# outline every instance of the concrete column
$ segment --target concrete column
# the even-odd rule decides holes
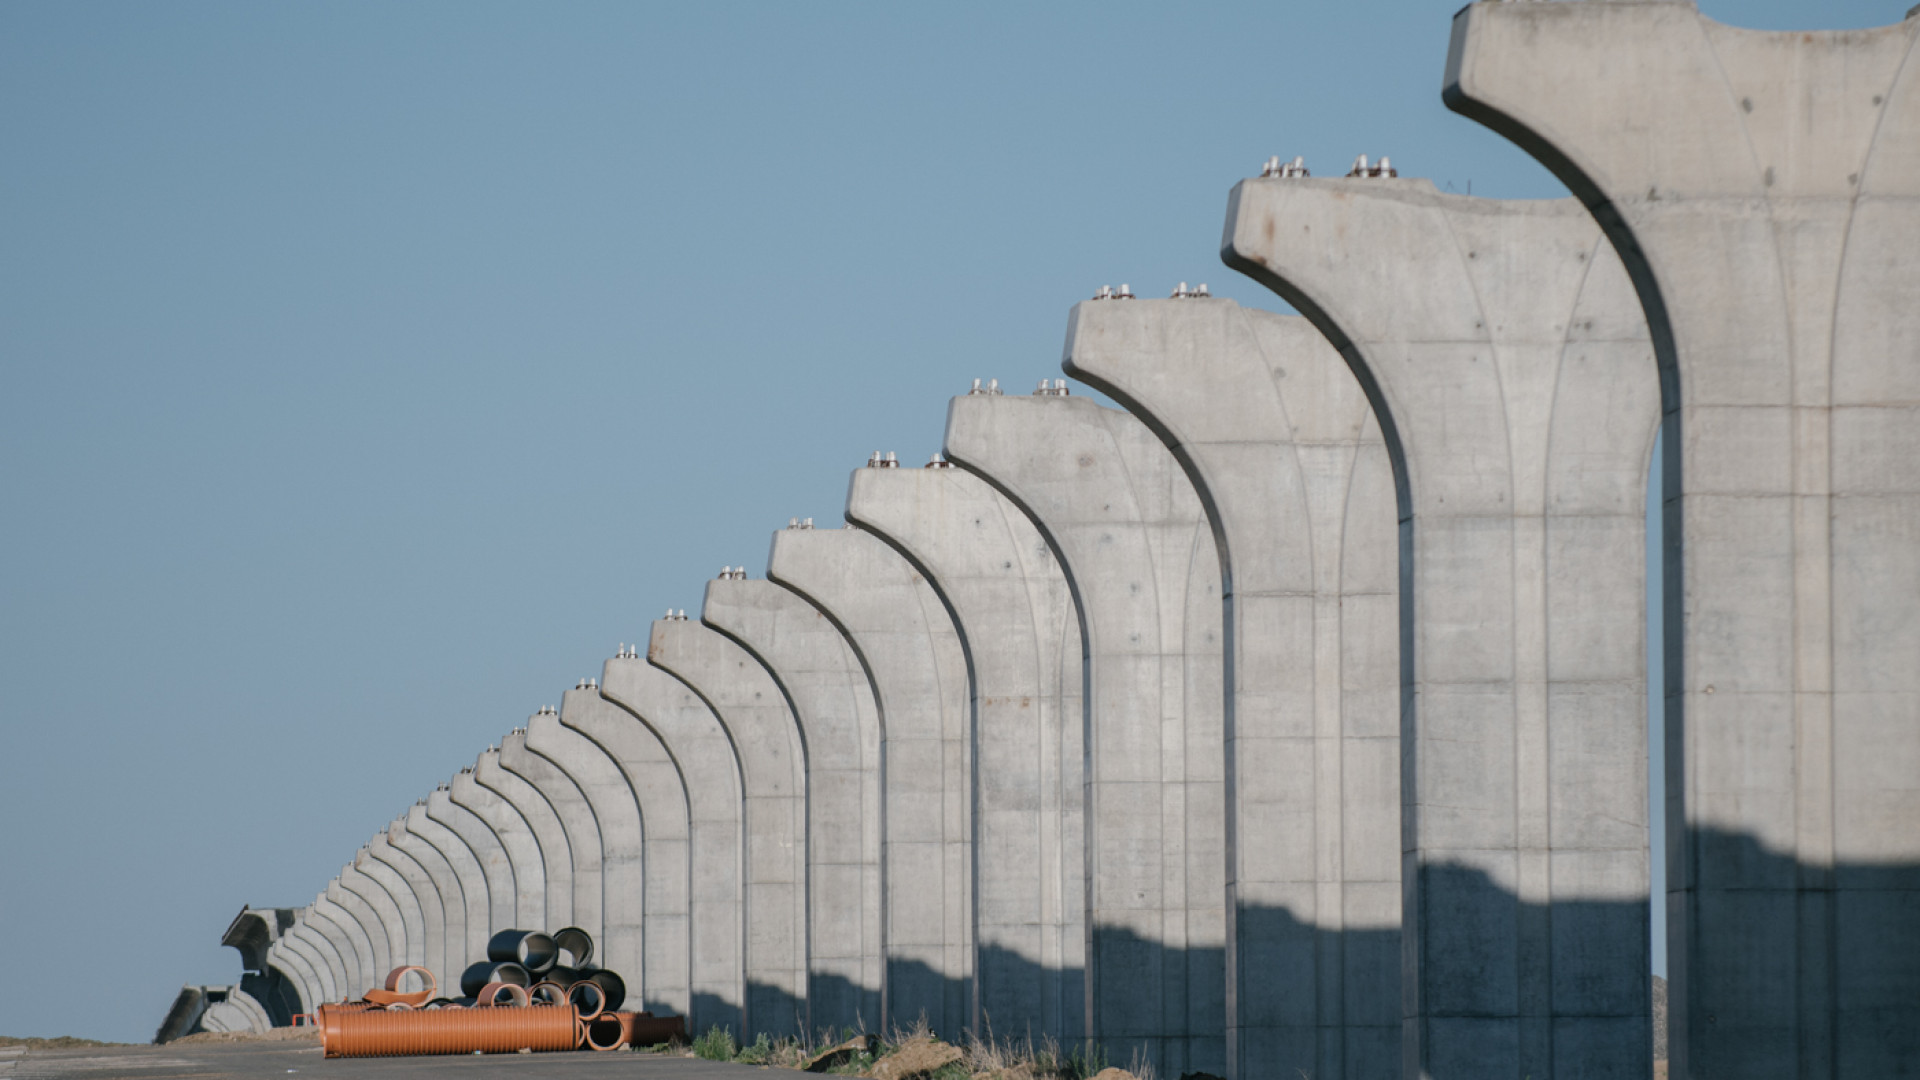
[[[404,867],[410,864],[427,877],[441,901],[442,929],[437,952],[430,947],[428,963],[444,987],[466,963],[468,940],[466,928],[467,904],[464,887],[453,865],[437,849],[408,830],[408,815],[403,815],[390,826],[386,835],[389,853],[396,856],[395,864],[404,874],[413,873]]]
[[[299,967],[303,977],[302,1012],[310,1012],[320,1003],[334,999],[331,974],[313,946],[302,937],[297,937],[294,932],[300,928],[296,924],[275,945],[283,961],[291,961]]]
[[[1210,518],[1221,566],[1224,631],[1227,934],[1226,1025],[1230,1077],[1374,1077],[1392,1072],[1399,1058],[1400,776],[1397,558],[1392,475],[1385,446],[1359,387],[1340,359],[1304,320],[1245,309],[1225,299],[1082,302],[1071,315],[1064,368],[1118,399],[1155,431],[1183,465]]]
[[[499,794],[499,788],[480,784],[476,772],[484,766],[495,783],[514,788],[529,810],[545,803],[524,789],[524,782],[496,771],[498,747],[489,747],[473,765],[456,774],[449,783],[452,802],[464,808],[495,837],[511,865],[514,888],[506,908],[516,921],[506,928],[540,929],[546,926],[545,908],[550,895],[546,882],[548,867],[541,845],[518,804]],[[558,840],[558,825],[541,818],[544,823]]]
[[[564,832],[562,842],[569,853],[572,876],[571,907],[566,912],[549,908],[549,931],[570,925],[584,928],[597,942],[603,937],[602,902],[602,843],[593,812],[580,788],[562,769],[527,748],[527,728],[521,728],[501,740],[501,763],[534,787],[551,807]],[[549,718],[548,723],[557,727],[557,720]]]
[[[610,960],[632,965],[622,972],[633,994],[637,986],[646,1009],[661,1014],[688,1015],[690,1007],[689,838],[689,797],[680,769],[654,731],[631,714],[597,694],[575,692],[564,697],[559,722],[594,743],[618,768],[631,797],[639,802],[644,924],[633,942],[622,928],[630,916],[614,902],[613,885],[623,879],[625,825],[604,824],[603,835],[607,836],[608,938],[597,946]],[[614,822],[611,811],[602,815],[602,822]],[[600,786],[597,782],[587,785],[590,795]]]
[[[882,1027],[908,1027],[924,1016],[935,1031],[953,1038],[972,1024],[972,791],[966,663],[951,617],[924,578],[876,536],[861,530],[792,528],[773,535],[768,577],[804,598],[842,631],[867,674],[879,712],[882,735],[882,856],[887,967]]]
[[[743,810],[739,768],[725,730],[706,703],[680,681],[637,656],[609,659],[603,669],[602,696],[634,716],[658,738],[679,768],[688,802],[688,857],[691,999],[686,1011],[689,1034],[718,1026],[742,1033],[746,998],[743,851]]]
[[[408,882],[394,868],[372,855],[372,844],[381,842],[384,836],[383,832],[370,839],[369,845],[358,852],[352,865],[355,871],[378,886],[399,920],[397,930],[389,923],[389,936],[393,951],[392,959],[395,966],[424,963],[426,943],[424,906]],[[392,916],[376,902],[376,907],[384,922]],[[437,908],[437,898],[429,891],[428,897]]]
[[[872,686],[841,630],[800,596],[771,582],[728,578],[708,583],[701,620],[755,658],[776,684],[796,716],[807,750],[807,878],[809,886],[808,975],[809,1032],[828,1027],[882,1030],[883,1018],[880,1007],[885,961],[881,907],[880,726]]]
[[[369,981],[366,988],[380,985],[393,963],[393,942],[380,912],[366,898],[365,893],[378,892],[378,888],[349,866],[343,868],[328,886],[326,896],[350,918],[353,925],[346,927],[357,945],[364,945],[368,951],[363,954],[363,974]],[[394,913],[393,924],[398,927],[397,909]]]
[[[464,901],[464,931],[458,942],[457,955],[449,954],[449,978],[454,977],[451,966],[463,967],[485,955],[485,946],[492,924],[488,878],[474,852],[457,833],[429,816],[430,801],[424,799],[408,810],[405,820],[408,835],[445,860],[457,876],[461,895]],[[456,947],[450,939],[450,951]],[[425,852],[418,852],[425,862]],[[408,851],[417,849],[408,844]]]
[[[748,995],[743,1038],[765,1033],[778,1037],[800,1034],[808,1028],[806,1005],[807,884],[806,785],[807,748],[783,694],[763,667],[734,642],[691,620],[679,619],[654,622],[648,652],[649,661],[687,684],[708,704],[723,726],[737,758],[743,792],[746,883],[745,950]]]
[[[415,920],[408,923],[407,963],[427,966],[439,976],[446,941],[443,904],[437,887],[423,869],[408,855],[392,846],[387,830],[382,830],[371,839],[366,849],[371,868],[363,867],[363,871],[380,882],[401,905],[403,918],[411,916]]]
[[[1086,838],[1088,884],[1087,1007],[1090,1037],[1104,1045],[1109,1061],[1150,1061],[1161,1075],[1224,1071],[1225,842],[1221,577],[1212,534],[1194,488],[1166,447],[1139,419],[1084,399],[1051,392],[1027,396],[969,395],[952,400],[945,444],[948,458],[985,479],[1027,514],[1059,558],[1084,624],[1088,664],[1084,725],[1088,750]]]
[[[278,972],[287,985],[292,987],[297,997],[296,1012],[310,1013],[316,1004],[325,999],[319,996],[320,984],[309,961],[282,941],[277,941],[268,950],[268,961],[270,969]]]
[[[976,1004],[980,1026],[1076,1041],[1085,1035],[1081,636],[1064,577],[1044,540],[1021,512],[976,476],[949,468],[865,468],[853,473],[846,519],[886,540],[925,576],[952,614],[968,663],[974,731]]]
[[[451,782],[428,795],[427,818],[455,835],[472,854],[482,874],[486,888],[488,921],[476,931],[474,923],[469,921],[470,941],[477,937],[479,950],[469,955],[469,964],[485,958],[485,945],[491,934],[499,930],[515,928],[519,922],[518,901],[520,890],[516,882],[516,868],[498,838],[488,826],[464,806],[452,800]]]
[[[346,896],[340,902],[355,914],[367,929],[375,949],[376,977],[382,980],[387,972],[400,963],[406,948],[406,932],[403,917],[397,904],[382,886],[359,870],[354,862],[342,868],[338,881]],[[361,856],[356,852],[356,862]]]
[[[1920,625],[1920,263],[1911,256],[1920,240],[1920,18],[1869,31],[1761,32],[1723,26],[1681,2],[1469,6],[1456,17],[1444,93],[1448,106],[1502,133],[1555,172],[1594,215],[1625,262],[1654,332],[1665,395],[1666,651],[1671,1064],[1676,1076],[1873,1077],[1912,1072],[1920,1049],[1920,666],[1913,663]]]
[[[519,831],[523,828],[539,864],[545,887],[532,922],[520,924],[523,929],[543,930],[567,925],[573,910],[573,860],[564,825],[544,793],[518,774],[506,769],[501,761],[501,744],[484,751],[476,760],[472,777],[482,788],[496,795],[512,812],[499,814],[499,826],[515,831],[513,836],[501,836],[510,856],[515,855]],[[525,895],[526,879],[521,877],[521,913],[528,913]],[[495,819],[482,815],[492,825]],[[508,736],[521,734],[518,728]]]
[[[323,928],[330,926],[336,931],[328,937],[341,953],[347,976],[345,993],[349,1000],[358,1000],[365,990],[373,986],[377,964],[372,937],[357,915],[339,900],[347,895],[335,879],[314,901],[312,918]]]
[[[576,874],[581,864],[580,849],[590,842],[594,847],[595,875],[600,880],[599,910],[592,912],[592,924],[574,922],[595,936],[595,963],[621,974],[636,1001],[648,996],[642,946],[645,916],[645,868],[643,860],[643,827],[636,795],[618,766],[595,742],[561,722],[565,710],[596,707],[618,712],[600,701],[597,684],[566,691],[560,712],[543,712],[531,717],[523,740],[526,749],[565,777],[578,790],[592,831],[568,829],[576,849]],[[577,878],[575,916],[588,917]]]
[[[1650,1068],[1645,730],[1644,485],[1659,416],[1653,352],[1626,273],[1592,221],[1574,200],[1506,202],[1440,194],[1424,179],[1272,180],[1243,181],[1230,204],[1225,257],[1306,312],[1371,389],[1402,460],[1413,682],[1406,866],[1411,904],[1405,1015],[1409,1071],[1645,1076]]]
[[[320,983],[321,1001],[342,1001],[340,986],[344,985],[345,970],[333,948],[316,929],[307,924],[311,911],[302,913],[301,919],[288,933],[284,939],[292,950],[307,959]]]

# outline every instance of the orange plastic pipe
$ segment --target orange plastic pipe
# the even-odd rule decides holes
[[[553,1051],[572,1049],[576,1044],[577,1015],[568,1007],[538,1007],[530,1008],[414,1011],[400,1012],[348,1012],[329,1010],[323,1015],[322,1040],[324,1057],[347,1057],[516,1052],[522,1049]]]
[[[386,976],[384,989],[370,989],[365,996],[365,1000],[384,1007],[402,1003],[417,1008],[433,998],[437,992],[437,980],[431,971],[425,967],[408,965],[395,968]],[[402,993],[397,989],[408,972],[418,972],[427,986],[423,991]]]

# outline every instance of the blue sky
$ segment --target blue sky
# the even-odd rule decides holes
[[[768,533],[796,514],[837,523],[849,471],[876,448],[916,461],[937,447],[947,398],[982,376],[1019,388],[1057,372],[1067,308],[1105,282],[1160,296],[1183,279],[1257,306],[1280,306],[1216,257],[1226,191],[1274,153],[1335,173],[1361,152],[1480,196],[1553,197],[1563,190],[1529,159],[1438,103],[1452,3],[1051,5],[7,4],[0,9],[0,636],[0,917],[13,970],[86,977],[97,1004],[81,1012],[23,979],[0,980],[0,1033],[147,1040],[181,982],[233,982],[239,963],[216,939],[240,905],[304,904],[371,833],[674,606],[696,610],[704,583],[723,563],[763,572]],[[1900,19],[1905,4],[1704,2],[1723,21],[1766,27],[1866,26]]]

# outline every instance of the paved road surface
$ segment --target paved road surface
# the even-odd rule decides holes
[[[797,1073],[638,1052],[588,1052],[351,1059],[324,1059],[318,1046],[284,1042],[265,1042],[40,1050],[0,1047],[0,1080],[313,1080],[409,1080],[413,1078],[494,1077],[555,1077],[567,1080],[723,1080]]]

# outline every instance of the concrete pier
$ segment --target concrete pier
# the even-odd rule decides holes
[[[381,878],[391,894],[402,888],[417,909],[418,931],[409,928],[409,962],[429,967],[438,977],[445,969],[445,954],[447,941],[445,907],[439,888],[424,868],[412,856],[391,844],[392,824],[370,839],[367,849],[369,858],[382,865],[394,876],[390,879]],[[403,902],[403,916],[407,913]]]
[[[340,953],[344,967],[348,994],[355,999],[374,983],[376,963],[374,957],[372,939],[356,915],[339,901],[344,893],[335,879],[313,902],[312,917],[322,929],[331,928],[328,939]]]
[[[450,973],[467,964],[468,936],[467,932],[468,902],[459,873],[440,851],[410,831],[407,825],[411,810],[391,824],[386,835],[390,849],[405,856],[429,878],[442,903],[443,929],[437,955],[430,946],[427,964],[444,984],[452,977]]]
[[[482,874],[488,898],[489,920],[478,935],[479,950],[471,955],[469,963],[484,958],[486,941],[496,931],[521,925],[515,867],[498,838],[485,823],[452,798],[452,780],[428,795],[426,817],[448,830],[471,852]],[[470,921],[469,934],[475,934],[475,928]]]
[[[335,963],[328,957],[324,948],[313,941],[314,931],[303,924],[306,914],[302,912],[295,924],[281,940],[280,946],[303,960],[313,980],[317,998],[307,1004],[316,1005],[322,1001],[339,1001],[336,979],[341,975]]]
[[[589,738],[562,723],[562,714],[595,708],[617,711],[600,700],[596,684],[590,689],[584,686],[565,692],[559,712],[539,712],[529,720],[524,740],[526,748],[563,773],[579,790],[590,813],[600,887],[598,916],[592,928],[580,920],[573,923],[595,935],[595,962],[622,975],[634,1000],[645,1000],[649,993],[643,950],[646,891],[643,830],[637,795],[615,761]],[[576,916],[586,918],[580,902],[581,888],[576,880]],[[670,793],[681,794],[676,781]]]
[[[742,1035],[747,1042],[763,1032],[775,1038],[799,1035],[808,1028],[806,943],[808,937],[807,838],[807,747],[782,691],[763,666],[735,642],[692,620],[677,619],[654,622],[647,653],[648,661],[686,684],[711,708],[726,732],[739,769],[744,811],[747,1000]]]
[[[492,828],[515,863],[520,921],[514,925],[521,928],[559,927],[571,917],[573,903],[572,860],[563,825],[545,796],[521,776],[503,767],[499,744],[482,751],[468,776],[475,786],[478,802],[466,802],[462,797],[462,783],[456,778],[452,794]]]
[[[1085,626],[1088,678],[1083,722],[1088,742],[1086,837],[1088,876],[1087,1011],[1090,1037],[1104,1046],[1109,1060],[1151,1062],[1162,1076],[1224,1071],[1225,819],[1223,780],[1223,638],[1220,567],[1210,527],[1191,483],[1160,439],[1132,415],[1065,394],[1063,384],[1032,396],[968,395],[952,399],[946,433],[946,454],[955,464],[984,478],[1028,515],[1058,556]]]
[[[1398,1068],[1400,1016],[1400,686],[1396,530],[1392,474],[1384,443],[1358,384],[1335,353],[1305,320],[1242,308],[1228,299],[1085,301],[1072,310],[1064,370],[1111,394],[1158,434],[1184,467],[1210,517],[1221,565],[1225,629],[1227,872],[1226,1014],[1229,1077],[1377,1077]]]
[[[1026,516],[978,477],[950,467],[907,469],[856,469],[848,493],[847,520],[883,538],[925,577],[951,613],[968,663],[974,739],[974,917],[977,1025],[983,1034],[993,1025],[1074,1042],[1085,1035],[1082,683],[1080,630],[1064,577],[1048,547]]]
[[[603,893],[602,871],[603,849],[598,822],[584,794],[573,779],[547,759],[528,749],[528,728],[521,728],[501,738],[500,763],[508,770],[526,781],[545,798],[563,829],[562,843],[569,857],[572,876],[571,907],[564,910],[549,907],[547,931],[570,925],[586,929],[598,943],[604,936],[602,913]],[[558,726],[551,713],[541,713],[549,725]]]
[[[1920,88],[1913,61],[1920,19],[1871,30],[1761,33],[1718,24],[1684,2],[1470,5],[1457,14],[1443,95],[1450,107],[1502,133],[1553,171],[1590,210],[1624,260],[1654,333],[1666,412],[1668,905],[1674,1076],[1869,1077],[1913,1074],[1920,1047],[1920,666],[1911,662],[1920,639],[1920,366],[1914,362],[1920,337]]]
[[[423,799],[408,809],[405,819],[407,834],[431,849],[450,865],[458,879],[465,907],[463,936],[459,940],[457,961],[450,956],[449,962],[464,966],[483,956],[492,923],[488,878],[475,854],[458,834],[428,815],[429,799]]]
[[[392,954],[387,933],[376,911],[357,891],[346,886],[343,879],[353,875],[350,867],[344,869],[328,886],[324,895],[336,907],[341,917],[347,921],[343,924],[355,946],[360,949],[360,970],[369,987],[377,985],[392,966]]]
[[[818,529],[789,528],[773,534],[768,578],[798,594],[842,631],[869,678],[883,730],[882,854],[887,968],[883,1003],[884,1028],[910,1026],[923,1015],[934,1031],[955,1038],[972,1023],[972,790],[966,662],[951,617],[926,581],[897,553],[872,534],[858,529]]]
[[[310,905],[299,913],[295,926],[289,935],[289,939],[306,950],[312,960],[322,969],[318,973],[325,979],[325,1000],[336,1001],[343,1000],[347,980],[345,964],[337,950],[317,923]]]
[[[690,862],[687,788],[678,765],[652,729],[596,691],[569,693],[563,700],[559,722],[593,742],[617,766],[630,796],[638,802],[642,840],[639,852],[645,893],[638,895],[645,920],[638,941],[641,954],[635,961],[623,930],[636,895],[608,896],[609,940],[598,945],[612,967],[619,961],[634,966],[620,970],[648,1012],[688,1016],[690,1007],[691,933],[689,918]],[[609,826],[602,834],[612,838],[606,856],[609,885],[622,877],[624,828]]]
[[[744,919],[743,803],[740,770],[726,732],[705,702],[682,682],[637,656],[608,659],[603,670],[601,696],[634,716],[657,736],[679,768],[688,805],[689,845],[690,923],[688,1031],[704,1032],[714,1024],[741,1033],[747,992],[745,964],[747,928]]]
[[[881,996],[885,962],[882,912],[880,722],[872,686],[846,638],[825,615],[791,591],[773,583],[739,577],[708,582],[701,620],[755,658],[776,684],[797,718],[807,749],[808,1031],[829,1027],[882,1030]]]
[[[390,940],[398,941],[394,957],[396,964],[424,964],[426,942],[425,907],[410,883],[391,866],[373,855],[372,845],[383,842],[384,833],[376,834],[356,856],[352,868],[379,886],[397,912],[400,921],[399,938],[393,938],[393,928],[389,926]],[[436,909],[434,922],[438,923],[438,898],[429,888],[427,897]]]
[[[351,908],[367,930],[375,947],[376,975],[383,976],[393,966],[397,966],[405,954],[406,940],[404,923],[399,907],[384,888],[364,874],[357,866],[358,854],[355,862],[343,867],[338,879],[341,888],[353,902]]]
[[[1543,1075],[1646,1076],[1649,1066],[1645,701],[1645,485],[1659,414],[1653,351],[1629,282],[1611,247],[1575,200],[1509,202],[1440,194],[1424,179],[1249,179],[1234,189],[1222,256],[1296,305],[1330,339],[1369,388],[1403,465],[1403,545],[1412,649],[1407,848],[1408,910],[1407,1064],[1443,1077],[1471,1069]]]

